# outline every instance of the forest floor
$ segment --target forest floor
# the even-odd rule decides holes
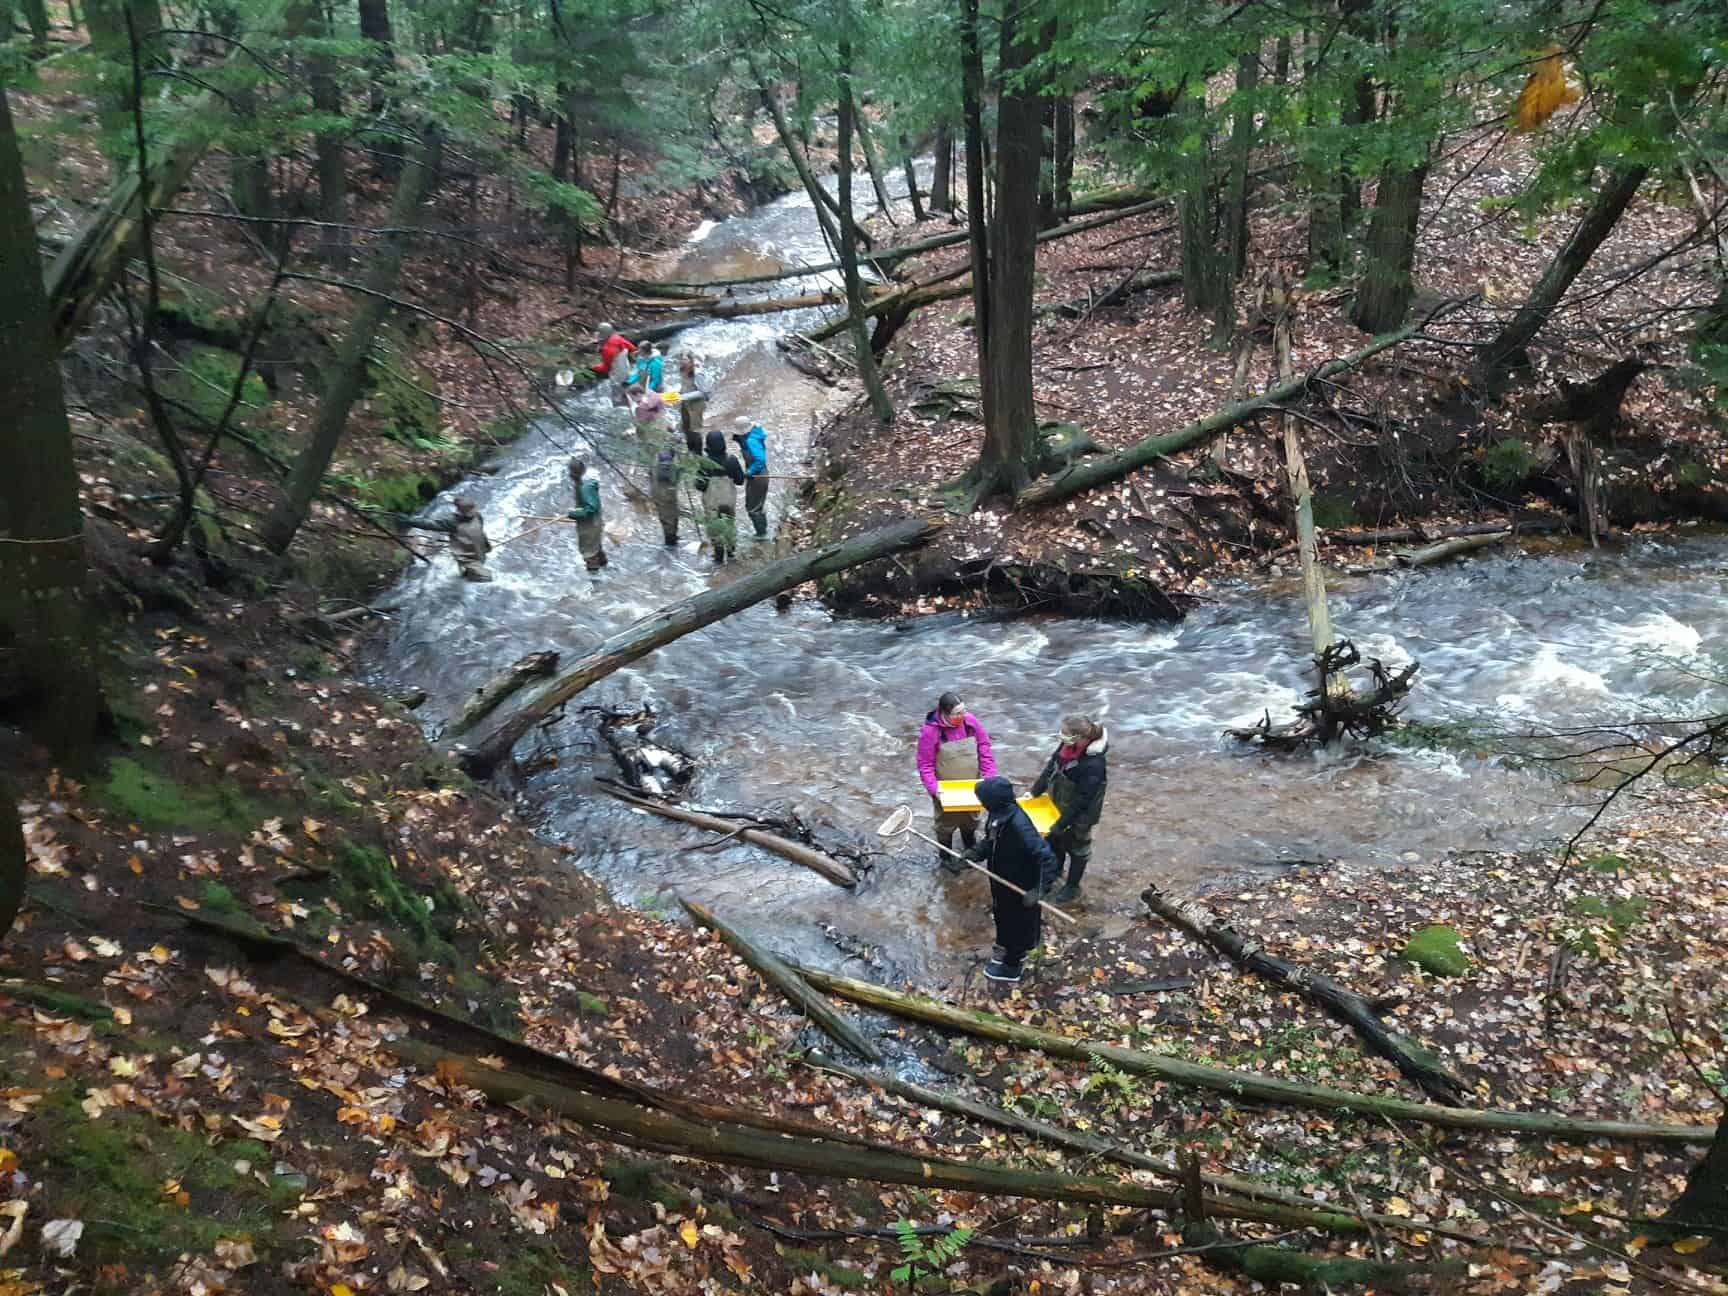
[[[27,905],[1,955],[0,1293],[59,1292],[664,1292],[889,1290],[900,1246],[867,1230],[966,1223],[981,1234],[947,1266],[946,1281],[979,1292],[1251,1290],[1219,1267],[1230,1251],[1189,1252],[1170,1216],[723,1168],[618,1143],[537,1108],[489,1103],[456,1067],[408,1063],[392,1039],[434,1040],[485,1065],[517,1038],[618,1078],[828,1126],[909,1150],[1082,1174],[1104,1173],[1098,1161],[938,1114],[805,1064],[809,1025],[714,937],[654,913],[616,910],[582,878],[579,854],[544,843],[514,809],[467,780],[427,743],[409,709],[352,682],[360,623],[337,612],[377,591],[404,556],[339,507],[318,513],[286,568],[264,564],[246,542],[247,523],[273,479],[244,455],[219,461],[208,572],[152,568],[139,557],[168,486],[132,394],[117,379],[118,324],[108,318],[69,357],[109,638],[114,732],[94,765],[74,772],[16,760],[31,875]],[[1388,1018],[1466,1077],[1474,1099],[1508,1107],[1705,1124],[1718,1108],[1693,1060],[1719,1054],[1717,994],[1728,896],[1714,858],[1721,803],[1680,802],[1617,832],[1548,894],[1553,858],[1470,857],[1385,873],[1309,870],[1214,895],[1211,904],[1262,941],[1372,994],[1404,994]],[[1422,1225],[1442,1220],[1492,1238],[1440,1285],[1454,1291],[1724,1290],[1697,1238],[1658,1246],[1638,1218],[1670,1200],[1694,1151],[1452,1135],[1234,1101],[873,1018],[871,1029],[902,1069],[940,1073],[979,1096],[1159,1153],[1189,1147],[1204,1164],[1410,1222],[1346,1241],[1247,1224],[1241,1235],[1321,1251],[1433,1262],[1465,1251]],[[1322,1013],[1218,963],[1150,920],[1116,943],[1055,939],[1020,992],[997,999],[972,982],[926,989],[1064,1034],[1394,1094],[1400,1081]],[[403,506],[464,470],[510,412],[468,351],[429,331],[403,340],[420,388],[437,379],[433,436],[391,437],[393,406],[372,406],[337,470],[359,505],[404,479]],[[192,303],[173,355],[219,345],[256,282],[235,237],[164,227],[163,262]],[[478,327],[525,340],[565,326],[579,340],[607,303],[563,296],[547,258],[534,285],[478,295]],[[260,434],[302,427],[313,389],[298,351],[247,421]],[[1413,928],[1435,922],[1459,930],[1470,967],[1444,980],[1398,957]],[[410,264],[412,286],[459,314],[464,282],[434,257]],[[693,224],[702,202],[668,195],[641,227]],[[1653,1024],[1676,993],[1699,1005],[1678,1044]],[[23,98],[37,141],[50,138],[50,100]],[[309,286],[301,317],[315,324],[337,305]],[[85,189],[54,189],[65,215],[101,186],[92,171]],[[73,137],[43,165],[91,165]],[[203,172],[187,203],[200,206],[223,178]],[[453,186],[443,216],[458,221],[467,194]]]
[[[1675,257],[1647,275],[1633,273],[1665,249],[1698,236],[1692,208],[1645,196],[1616,228],[1533,353],[1533,367],[1507,399],[1492,402],[1468,384],[1469,342],[1490,336],[1508,305],[1520,301],[1571,226],[1567,213],[1551,214],[1533,232],[1506,203],[1534,164],[1527,144],[1509,139],[1483,158],[1454,153],[1428,188],[1444,202],[1426,212],[1418,243],[1418,314],[1446,298],[1475,298],[1426,329],[1436,342],[1414,341],[1373,359],[1309,397],[1302,433],[1328,563],[1372,562],[1352,530],[1526,519],[1568,523],[1578,506],[1552,406],[1562,381],[1583,382],[1626,354],[1678,367],[1644,373],[1628,392],[1614,436],[1601,444],[1608,516],[1621,528],[1728,521],[1728,430],[1684,380],[1685,338],[1668,327],[1665,308],[1709,301],[1713,288],[1703,267]],[[1293,565],[1288,500],[1275,422],[1266,418],[1187,448],[1121,480],[1048,507],[1012,512],[990,503],[956,524],[915,562],[910,596],[897,568],[859,569],[827,588],[834,606],[883,615],[988,603],[1112,614],[1169,615],[1221,577]],[[1090,306],[1132,274],[1180,268],[1174,210],[1165,206],[1038,247],[1033,384],[1044,424],[1076,424],[1106,452],[1183,426],[1231,403],[1234,353],[1210,344],[1210,323],[1184,310],[1181,284],[1139,290],[1112,307]],[[881,428],[860,400],[823,431],[828,477],[810,515],[821,538],[850,534],[913,509],[974,462],[982,439],[969,297],[920,309],[892,341],[883,368],[897,418]],[[1298,274],[1306,263],[1304,215],[1270,182],[1254,194],[1243,310],[1268,264]],[[1360,348],[1368,338],[1347,321],[1348,292],[1322,285],[1297,289],[1293,353],[1297,373]],[[966,261],[964,242],[908,260],[897,273],[921,281]],[[908,242],[948,227],[941,216],[921,224],[870,222],[882,244]],[[1253,351],[1246,395],[1270,386],[1272,356],[1264,327]]]

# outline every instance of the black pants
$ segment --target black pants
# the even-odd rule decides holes
[[[1029,909],[1023,904],[1023,897],[996,883],[991,883],[992,908],[995,926],[995,943],[1002,947],[1010,963],[1017,963],[1039,944],[1041,936],[1041,910],[1035,906]]]
[[[768,493],[768,481],[764,476],[747,477],[745,493],[745,507],[758,538],[766,537],[768,533],[768,523],[766,509]]]

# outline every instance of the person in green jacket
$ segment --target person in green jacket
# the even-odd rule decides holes
[[[566,515],[577,524],[579,548],[588,571],[592,573],[607,565],[608,560],[603,548],[602,506],[599,485],[595,478],[587,476],[585,463],[579,458],[571,460],[568,469],[577,506]]]

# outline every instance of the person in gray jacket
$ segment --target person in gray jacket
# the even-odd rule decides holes
[[[406,525],[416,529],[438,532],[448,536],[450,552],[463,578],[471,581],[484,582],[494,579],[483,563],[492,548],[485,531],[484,520],[472,498],[463,495],[453,501],[454,514],[426,520],[407,519]]]

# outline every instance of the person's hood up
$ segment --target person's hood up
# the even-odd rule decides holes
[[[664,463],[672,463],[675,459],[675,453],[670,447],[659,451],[657,455],[657,462]]]
[[[708,456],[718,462],[724,463],[727,453],[727,449],[724,436],[719,430],[707,432],[705,440],[705,451]]]
[[[1010,780],[1002,777],[991,777],[977,783],[974,791],[980,803],[993,814],[1001,814],[1015,805],[1015,798],[1013,786]]]

